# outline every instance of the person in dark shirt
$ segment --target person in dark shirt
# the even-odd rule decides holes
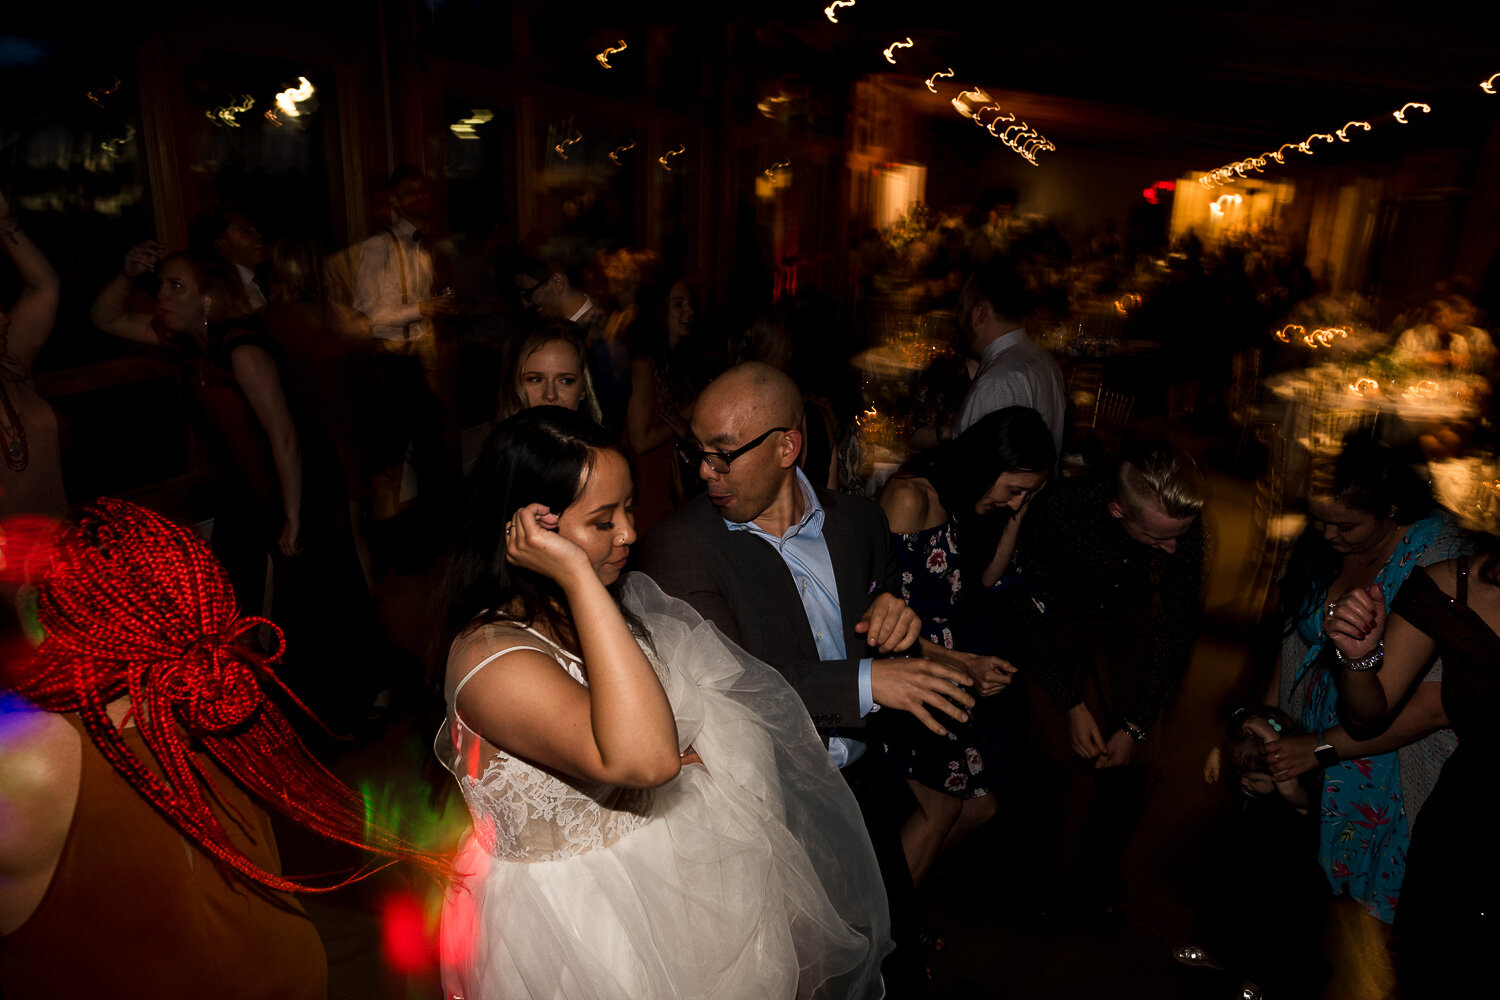
[[[1205,499],[1204,484],[1191,457],[1168,450],[1148,450],[1122,461],[1113,481],[1098,478],[1062,479],[1038,498],[1039,508],[1024,524],[1025,573],[1043,608],[1027,626],[1032,633],[1017,664],[1032,679],[1030,779],[1041,797],[1032,839],[1085,910],[1097,902],[1110,911],[1119,892],[1118,859],[1143,805],[1155,745],[1150,733],[1185,670],[1200,625],[1204,535],[1199,515]]]

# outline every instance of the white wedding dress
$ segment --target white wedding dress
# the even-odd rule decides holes
[[[453,711],[457,691],[480,669],[493,669],[511,649],[530,648],[551,655],[579,684],[588,684],[579,661],[538,634],[502,624],[471,630],[456,641],[449,658],[476,664],[447,691],[448,719],[435,747],[461,788],[474,821],[453,865],[459,876],[445,898],[442,934],[445,996],[467,1000],[709,998],[878,998],[884,994],[878,965],[890,948],[886,897],[858,807],[819,740],[801,700],[779,674],[726,641],[714,626],[638,573],[625,581],[624,602],[650,631],[645,648],[673,706],[681,749],[691,746],[703,760],[660,788],[641,790],[605,786],[564,776],[503,753],[471,731]]]

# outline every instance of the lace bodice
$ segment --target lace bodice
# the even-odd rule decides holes
[[[491,856],[508,861],[537,862],[559,860],[609,846],[647,822],[652,804],[652,790],[611,786],[565,776],[504,753],[469,728],[456,714],[457,695],[467,681],[508,653],[525,648],[553,657],[580,685],[588,686],[579,660],[532,629],[503,625],[476,629],[456,639],[448,660],[473,663],[447,694],[447,720],[434,745],[440,759],[457,780],[472,817],[476,837]]]

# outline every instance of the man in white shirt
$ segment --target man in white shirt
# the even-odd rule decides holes
[[[409,439],[420,489],[436,487],[441,480],[445,438],[443,403],[447,396],[440,373],[433,317],[451,315],[457,306],[452,294],[432,295],[433,265],[431,252],[422,245],[422,229],[430,217],[432,205],[431,189],[422,171],[413,165],[398,166],[391,178],[392,225],[365,240],[360,249],[353,307],[370,321],[373,340],[382,366],[382,403],[394,420],[370,458],[377,475],[377,493],[400,488],[400,472]],[[396,504],[392,498],[377,496],[377,511],[391,511]]]
[[[1021,321],[1034,309],[1035,297],[1025,286],[1023,279],[1004,262],[996,262],[970,275],[960,294],[960,325],[981,365],[962,403],[952,433],[959,434],[988,413],[1010,406],[1026,406],[1039,412],[1052,434],[1057,452],[1060,456],[1065,425],[1066,389],[1059,365],[1050,353],[1030,339]]]

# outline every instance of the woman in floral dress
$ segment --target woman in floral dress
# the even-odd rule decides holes
[[[963,626],[964,589],[991,587],[1002,582],[1012,558],[1020,523],[1030,498],[1045,484],[1055,461],[1051,436],[1039,414],[1027,407],[1009,407],[986,416],[952,442],[908,464],[889,481],[878,499],[889,520],[901,569],[903,598],[924,618],[922,655],[969,672],[979,695],[997,695],[1009,682],[1015,668],[979,645],[980,630]],[[996,812],[991,774],[984,755],[995,711],[993,699],[980,699],[968,723],[951,725],[942,737],[904,719],[878,720],[889,764],[910,786],[918,806],[902,828],[903,844],[914,881],[920,884],[940,851],[989,819]]]

